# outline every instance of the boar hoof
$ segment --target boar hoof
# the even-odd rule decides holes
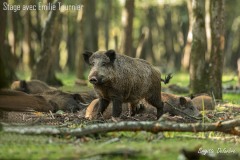
[[[116,123],[121,121],[122,120],[118,117],[112,117],[112,119],[111,117],[112,121]]]

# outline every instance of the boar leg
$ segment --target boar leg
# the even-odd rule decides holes
[[[158,95],[160,94],[156,94],[154,95],[153,96],[146,99],[147,102],[153,106],[156,107],[157,111],[157,119],[158,119],[162,116],[163,112],[163,104],[161,100]]]
[[[136,102],[132,102],[129,106],[128,104],[129,112],[130,117],[131,116],[134,116],[136,114],[138,109],[139,101],[134,101]]]
[[[120,117],[120,115],[122,111],[122,101],[118,99],[113,99],[113,103],[112,116],[115,117]]]
[[[98,116],[100,113],[102,115],[104,111],[105,111],[108,106],[110,102],[111,101],[101,98],[99,100],[98,112]]]

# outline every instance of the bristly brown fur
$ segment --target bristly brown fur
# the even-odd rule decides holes
[[[145,98],[147,102],[151,104],[157,108],[157,116],[158,118],[162,115],[163,105],[159,96],[157,96],[161,94],[161,74],[156,70],[147,62],[141,59],[133,58],[115,53],[112,49],[108,51],[99,51],[94,53],[87,56],[85,55],[85,61],[92,66],[88,79],[94,81],[94,88],[97,94],[100,99],[100,107],[99,112],[103,112],[111,100],[113,103],[113,117],[118,117],[121,112],[121,107],[122,103],[130,102],[133,107],[136,106],[141,99]]]

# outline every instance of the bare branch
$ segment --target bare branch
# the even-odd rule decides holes
[[[240,131],[235,128],[240,126],[240,119],[236,119],[222,122],[210,123],[180,123],[165,121],[139,121],[140,122],[132,121],[128,121],[116,123],[109,123],[97,124],[86,126],[82,128],[71,129],[69,128],[46,127],[40,126],[24,126],[26,127],[20,126],[3,126],[3,131],[6,132],[25,134],[32,134],[55,135],[60,135],[69,134],[73,136],[85,136],[90,134],[101,133],[111,132],[124,131],[145,131],[149,132],[156,133],[164,131],[189,132],[200,132],[217,131],[230,134],[236,135],[240,136]]]

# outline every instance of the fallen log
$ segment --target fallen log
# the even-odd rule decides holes
[[[96,124],[87,126],[80,128],[70,129],[72,128],[64,128],[37,126],[3,126],[2,129],[5,132],[17,133],[22,134],[28,134],[32,135],[36,134],[47,135],[70,135],[79,137],[84,136],[91,134],[111,132],[124,131],[145,131],[155,133],[166,131],[183,132],[201,132],[216,131],[240,136],[240,130],[236,128],[240,126],[240,119],[234,119],[234,120],[212,123],[181,123],[171,122],[163,120],[159,121],[127,121],[116,123],[108,123]]]

